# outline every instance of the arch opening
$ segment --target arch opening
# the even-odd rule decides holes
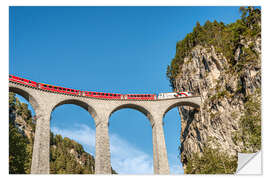
[[[95,146],[95,123],[93,118],[91,114],[94,111],[89,111],[89,107],[87,104],[80,101],[71,100],[67,100],[59,103],[54,107],[51,113],[51,120],[50,127],[51,125],[50,148],[50,174],[94,174],[95,172],[94,166]]]
[[[69,99],[61,101],[53,107],[52,111],[53,111],[58,107],[62,105],[69,104],[77,105],[78,106],[84,109],[90,113],[90,114],[94,119],[97,115],[96,110],[92,107],[86,103],[82,101],[74,99]]]
[[[183,101],[181,102],[177,102],[173,103],[164,111],[163,116],[163,118],[166,114],[168,112],[172,109],[176,107],[184,106],[188,106],[193,107],[197,109],[200,107],[198,104],[187,101]]]
[[[121,105],[117,107],[110,113],[109,118],[117,111],[121,110],[122,109],[131,109],[136,110],[145,115],[148,119],[152,126],[153,124],[153,118],[150,112],[145,108],[139,105],[133,104],[123,104],[125,105]]]
[[[9,92],[11,92],[19,95],[28,101],[31,106],[36,110],[38,109],[39,105],[38,106],[38,101],[28,92],[20,88],[14,87],[9,87]]]
[[[109,119],[110,123],[109,129],[110,141],[111,161],[112,167],[117,173],[122,174],[153,174],[153,156],[152,133],[152,128],[148,118],[145,114],[146,113],[139,110],[138,111],[138,107],[134,108],[134,105],[124,105],[114,110]]]

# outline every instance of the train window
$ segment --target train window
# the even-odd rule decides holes
[[[57,89],[57,87],[54,87],[54,89]]]
[[[71,92],[74,92],[74,90],[71,90]]]
[[[96,95],[96,93],[93,93],[93,95]]]
[[[49,88],[52,88],[52,86],[49,86]]]
[[[70,89],[67,89],[67,91],[70,91]]]
[[[11,74],[10,76],[9,74],[9,78],[12,78]]]
[[[67,89],[63,88],[64,91],[67,91],[65,90]]]
[[[44,85],[44,87],[47,87],[47,85]]]

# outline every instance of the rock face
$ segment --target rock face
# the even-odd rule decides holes
[[[204,147],[209,146],[213,148],[219,147],[219,150],[225,152],[230,156],[234,156],[239,152],[245,151],[254,152],[258,150],[251,147],[246,147],[240,142],[236,143],[234,139],[236,132],[241,131],[240,122],[241,116],[244,113],[247,97],[255,95],[255,93],[260,93],[261,83],[261,38],[259,36],[253,39],[242,38],[235,52],[234,57],[235,65],[232,66],[222,53],[218,53],[214,46],[209,47],[205,47],[198,45],[191,50],[191,55],[186,57],[183,64],[180,68],[179,74],[175,79],[175,91],[192,91],[196,95],[200,95],[202,102],[200,110],[194,109],[190,107],[179,107],[181,119],[181,158],[184,169],[192,153],[196,153],[203,154]],[[245,54],[248,49],[256,53],[257,57],[248,63],[246,63],[238,70],[235,66],[245,60]]]

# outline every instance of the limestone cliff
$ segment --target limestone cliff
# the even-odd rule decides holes
[[[205,150],[210,148],[223,153],[228,157],[236,157],[237,152],[255,152],[259,150],[261,145],[260,127],[261,123],[260,115],[261,87],[261,47],[260,24],[260,11],[250,7],[248,10],[250,16],[243,16],[241,20],[226,26],[224,24],[215,22],[211,23],[207,22],[205,26],[198,25],[190,35],[178,43],[176,56],[168,70],[167,74],[171,80],[172,86],[175,91],[192,91],[196,95],[200,95],[202,102],[200,110],[189,107],[179,107],[181,119],[181,159],[186,173],[208,173],[196,170],[196,166],[189,166],[196,153],[200,157],[205,155]],[[225,37],[231,27],[231,34],[235,30],[232,26],[236,27],[236,32],[241,24],[243,30],[233,34],[235,39],[229,40]],[[198,38],[192,45],[188,46],[188,50],[182,50],[190,40]],[[186,52],[186,54],[179,55],[179,52]],[[209,35],[216,39],[208,38]],[[254,30],[256,25],[257,31]],[[174,71],[178,72],[173,75]],[[214,171],[208,172],[215,173]]]

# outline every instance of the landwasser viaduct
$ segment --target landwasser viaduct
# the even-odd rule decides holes
[[[111,174],[111,165],[108,127],[110,116],[115,112],[124,108],[130,108],[135,109],[143,113],[150,121],[152,128],[153,154],[154,174],[169,174],[169,167],[166,147],[163,129],[163,117],[168,111],[177,106],[189,106],[197,108],[200,108],[201,99],[199,96],[195,96],[179,98],[155,100],[128,100],[102,99],[85,97],[56,93],[31,87],[10,81],[9,84],[9,91],[20,95],[26,99],[30,103],[34,110],[37,118],[32,159],[31,172],[33,174],[49,174],[50,169],[49,165],[50,145],[50,120],[52,111],[57,107],[64,104],[75,104],[87,110],[94,119],[96,128],[95,155],[95,174]]]

